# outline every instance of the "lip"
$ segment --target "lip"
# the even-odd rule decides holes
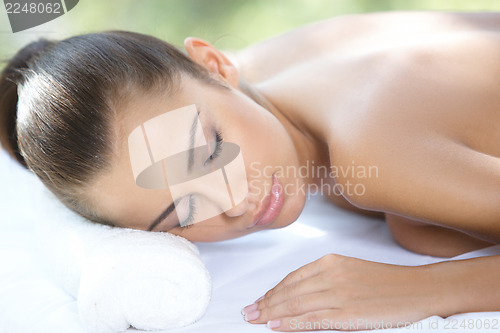
[[[260,208],[252,225],[252,227],[256,225],[265,226],[271,224],[278,216],[283,206],[284,202],[284,197],[283,188],[278,178],[274,172],[272,179],[272,185],[270,193],[264,198],[261,202]]]

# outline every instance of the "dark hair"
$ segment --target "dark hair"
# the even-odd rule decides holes
[[[181,73],[208,82],[214,81],[205,69],[192,61],[172,45],[153,37],[136,33],[120,31],[110,31],[72,37],[58,42],[42,39],[34,42],[21,49],[8,63],[0,76],[0,141],[3,147],[22,164],[32,170],[51,191],[68,207],[83,216],[96,222],[110,224],[93,211],[90,199],[85,194],[87,188],[98,175],[110,169],[110,163],[113,153],[113,143],[117,138],[113,124],[120,119],[116,108],[133,89],[143,91],[158,89],[174,91]]]

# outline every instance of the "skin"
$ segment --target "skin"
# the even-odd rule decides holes
[[[333,203],[358,212],[384,216],[394,237],[403,247],[419,253],[447,257],[496,244],[500,241],[500,144],[500,89],[500,19],[498,14],[409,13],[400,12],[345,16],[307,26],[257,44],[233,55],[226,55],[200,39],[188,38],[185,43],[189,56],[209,70],[215,78],[231,89],[209,87],[188,77],[182,77],[179,92],[172,96],[141,94],[132,97],[116,130],[116,167],[92,186],[99,212],[121,226],[147,230],[148,225],[172,200],[167,190],[146,190],[134,185],[125,139],[132,129],[158,113],[192,104],[204,107],[200,115],[206,133],[210,133],[210,126],[219,126],[225,141],[238,143],[244,153],[248,182],[258,186],[250,188],[248,198],[232,210],[186,229],[175,226],[176,214],[154,231],[168,231],[195,241],[214,241],[236,237],[264,229],[285,227],[296,219],[304,205],[305,195],[293,192],[285,194],[285,204],[277,219],[265,227],[251,226],[264,198],[270,191],[271,178],[248,170],[254,160],[278,170],[280,166],[300,167],[313,160],[318,165],[341,168],[351,165],[378,167],[377,177],[360,177],[340,174],[324,181],[344,186],[359,184],[364,190],[362,195],[344,192],[340,195],[328,195]],[[335,255],[328,255],[293,272],[245,311],[247,320],[253,324],[272,323],[277,331],[293,331],[292,321],[320,321],[325,318],[344,323],[358,318],[395,325],[399,322],[412,322],[434,315],[446,316],[463,312],[500,310],[500,295],[491,291],[500,290],[500,258],[496,256],[413,267],[388,265]],[[301,186],[320,182],[315,178],[295,179],[281,172],[279,179],[282,185]],[[246,94],[256,96],[266,108],[250,99]]]

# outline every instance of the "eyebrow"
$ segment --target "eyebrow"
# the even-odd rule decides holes
[[[172,213],[175,208],[175,202],[174,202],[168,206],[165,211],[162,212],[153,222],[150,226],[148,230],[149,231],[151,231],[161,222]]]
[[[198,125],[199,111],[198,111],[193,120],[190,131],[191,134],[190,139],[189,145],[188,166],[188,171],[191,171],[194,163],[194,146],[197,130]]]

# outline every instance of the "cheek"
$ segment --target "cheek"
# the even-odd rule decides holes
[[[247,164],[257,161],[270,166],[296,165],[298,160],[294,145],[288,133],[282,124],[268,111],[259,107],[249,110],[242,110],[239,114],[229,125],[233,129],[238,129],[234,132],[236,143],[239,144],[242,150],[244,159]]]
[[[225,140],[234,142],[240,146],[246,167],[246,171],[250,193],[258,201],[269,192],[273,172],[277,171],[281,173],[280,180],[287,190],[284,211],[288,215],[285,219],[287,223],[296,219],[305,203],[305,195],[301,192],[302,180],[293,171],[299,169],[299,162],[298,155],[292,140],[286,129],[276,117],[265,109],[252,102],[248,103],[240,100],[229,103],[230,107],[225,108],[225,112],[221,117],[224,121],[221,127],[225,135]]]
[[[250,194],[256,199],[253,200],[259,200],[265,196],[270,192],[273,172],[277,172],[280,182],[283,187],[285,198],[285,202],[279,218],[273,223],[272,228],[281,228],[290,224],[298,218],[305,204],[307,192],[305,184],[299,173],[300,166],[298,156],[292,141],[288,134],[280,124],[276,125],[272,123],[264,123],[259,127],[256,121],[256,126],[248,126],[248,136],[244,138],[242,142],[247,175]]]

